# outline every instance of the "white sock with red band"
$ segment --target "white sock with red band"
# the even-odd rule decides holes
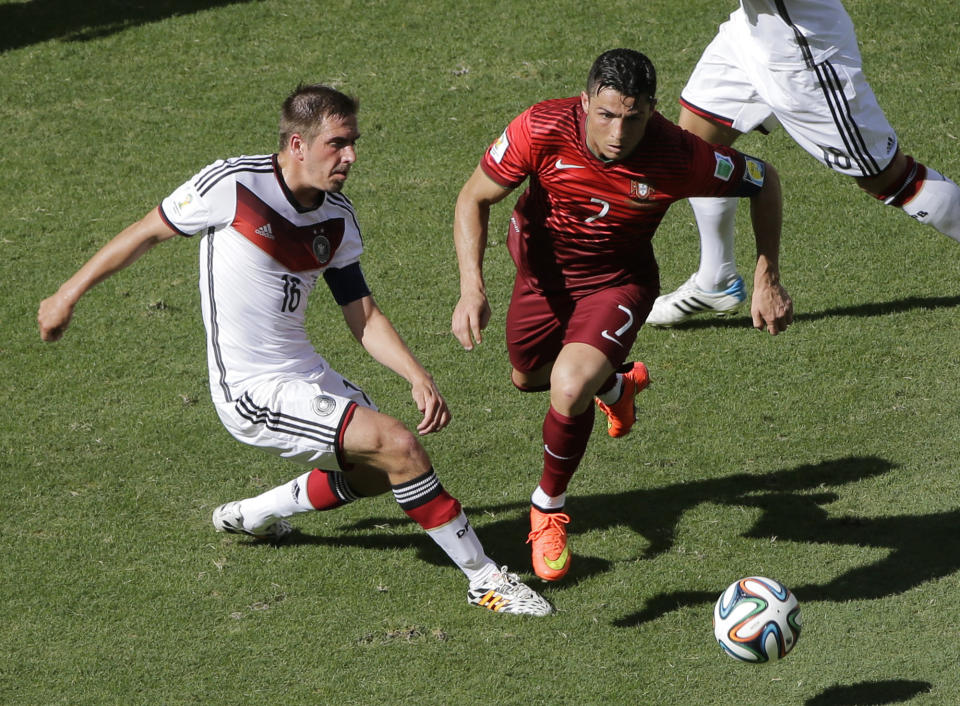
[[[478,538],[462,510],[459,502],[444,489],[432,468],[413,480],[393,486],[394,495],[404,512],[418,523],[464,573],[472,584],[479,582],[497,569],[496,564],[486,555]]]
[[[943,234],[960,242],[960,187],[955,183],[935,170],[926,167],[925,174],[916,194],[902,205],[902,210],[921,223],[932,226]]]

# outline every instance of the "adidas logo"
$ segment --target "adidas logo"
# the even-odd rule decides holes
[[[275,239],[272,230],[270,223],[266,223],[266,224],[256,229],[254,232],[262,237],[267,238],[272,240]]]

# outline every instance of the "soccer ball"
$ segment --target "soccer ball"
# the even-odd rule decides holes
[[[801,628],[800,611],[797,599],[789,590],[777,581],[762,577],[745,577],[731,584],[720,596],[714,608],[713,624],[715,637],[726,653],[732,657],[746,662],[763,663],[780,659],[788,654],[796,644]]]

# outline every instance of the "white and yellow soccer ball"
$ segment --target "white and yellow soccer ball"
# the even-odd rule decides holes
[[[782,659],[794,648],[799,637],[801,626],[800,610],[796,596],[779,582],[768,578],[753,576],[740,579],[731,584],[720,596],[715,605],[713,619],[715,637],[725,652],[732,657],[745,662],[760,663]]]

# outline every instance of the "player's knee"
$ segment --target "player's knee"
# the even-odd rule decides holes
[[[594,390],[588,388],[585,380],[578,376],[574,375],[555,374],[551,379],[551,404],[555,410],[568,416],[574,416],[582,412],[593,403]]]
[[[415,435],[398,420],[390,418],[389,422],[383,425],[379,435],[378,460],[390,477],[391,483],[401,482],[408,477],[416,477],[429,469],[430,465],[429,459],[425,450]]]

